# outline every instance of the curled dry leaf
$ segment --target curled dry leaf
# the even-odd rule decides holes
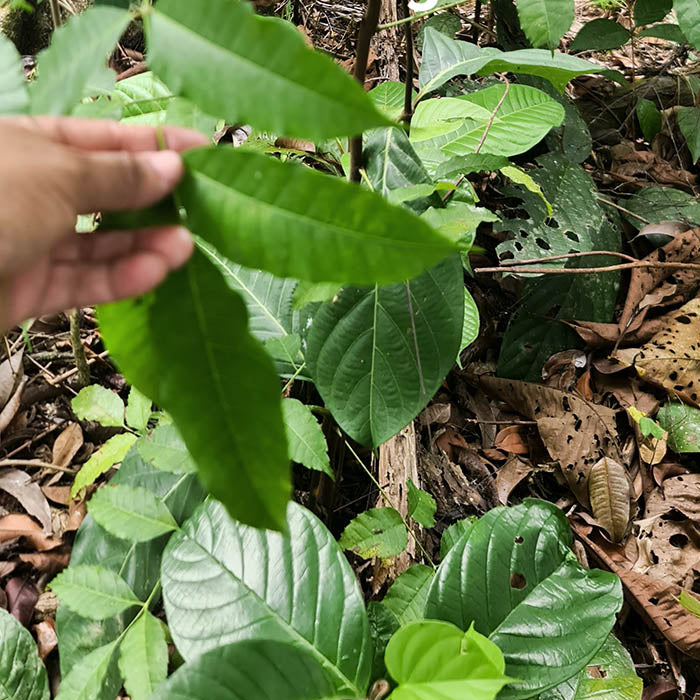
[[[52,455],[52,463],[61,467],[69,467],[73,459],[84,443],[83,431],[79,423],[73,421],[64,429],[56,439],[53,446]]]
[[[511,425],[500,430],[496,436],[495,443],[496,448],[511,454],[517,454],[524,455],[529,454],[529,447],[527,443],[527,438],[525,432],[521,426],[517,425]]]
[[[49,654],[57,648],[58,644],[58,640],[56,632],[54,620],[49,618],[33,626],[33,630],[36,637],[39,656],[43,662]]]
[[[4,407],[10,398],[15,392],[20,382],[24,378],[23,362],[22,364],[24,350],[22,350],[0,363],[0,408]]]
[[[28,379],[24,376],[20,381],[16,389],[0,413],[0,433],[7,428],[7,427],[16,416],[21,404],[21,400],[24,389]]]
[[[45,535],[51,534],[51,514],[49,505],[39,485],[26,473],[14,468],[2,468],[0,472],[0,489],[8,493],[16,499],[28,513],[33,516],[42,524]]]
[[[22,537],[32,544],[35,549],[39,551],[47,551],[55,548],[61,545],[60,541],[44,535],[40,526],[27,515],[21,514],[10,514],[0,518],[0,543],[2,543]]]
[[[26,627],[28,627],[32,619],[35,606],[39,597],[39,594],[36,588],[31,582],[19,577],[14,577],[7,582],[5,589],[8,605],[8,611]]]
[[[524,460],[517,456],[511,456],[503,466],[499,468],[496,477],[495,486],[500,504],[506,505],[510,495],[517,485],[524,479],[532,473],[533,469],[532,464],[528,461]]]
[[[613,542],[621,541],[627,529],[630,517],[630,483],[625,468],[617,462],[604,456],[592,467],[589,478],[589,496],[593,514],[597,521],[607,532]]]

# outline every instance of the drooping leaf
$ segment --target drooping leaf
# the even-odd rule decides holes
[[[369,559],[374,557],[385,558],[395,556],[404,551],[408,544],[408,536],[405,524],[400,514],[393,507],[382,507],[371,509],[363,512],[353,519],[343,532],[338,544],[344,549],[350,550],[362,558]]]
[[[630,512],[631,489],[627,474],[623,466],[614,460],[604,456],[592,467],[589,478],[589,496],[594,517],[605,528],[613,542],[619,542],[623,537],[629,524]]]
[[[584,24],[574,39],[569,48],[572,51],[585,51],[594,50],[599,51],[617,48],[623,45],[629,41],[631,36],[628,30],[613,20],[601,18],[597,18]]]
[[[387,669],[399,686],[390,696],[390,700],[461,700],[467,697],[471,700],[492,700],[510,680],[504,673],[505,667],[503,656],[497,646],[480,634],[472,627],[466,632],[451,624],[434,620],[425,620],[407,624],[397,631],[388,644],[385,656]]]
[[[38,76],[29,89],[31,114],[67,115],[84,95],[93,80],[101,71],[105,71],[108,57],[132,18],[127,12],[111,7],[95,7],[70,18],[65,25],[54,32],[50,47],[38,56]],[[80,50],[76,52],[76,46],[80,46]]]
[[[693,107],[679,107],[677,114],[678,124],[685,139],[691,153],[694,163],[696,163],[700,157],[700,109]]]
[[[636,0],[634,7],[634,18],[636,26],[642,26],[662,21],[671,11],[673,6],[673,0]]]
[[[691,44],[697,48],[700,44],[700,2],[697,0],[674,0],[673,7],[678,19],[678,23],[684,35]]]
[[[25,112],[28,106],[28,96],[20,56],[12,41],[4,35],[0,35],[0,114],[5,115],[21,114]]]
[[[36,645],[30,634],[16,618],[5,610],[0,610],[0,696],[8,700],[49,700],[49,685],[45,667],[39,658]]]
[[[542,49],[526,49],[504,52],[494,48],[480,48],[467,42],[454,40],[428,27],[425,33],[425,41],[419,77],[420,92],[419,99],[438,88],[450,79],[459,75],[484,75],[496,72],[511,72],[539,76],[551,82],[560,93],[569,81],[580,74],[600,72],[603,68],[566,54],[555,53]]]
[[[420,489],[409,478],[407,485],[408,515],[417,522],[427,528],[431,528],[435,526],[435,514],[437,506],[435,500],[432,495]]]
[[[549,502],[528,499],[520,506],[492,509],[452,548],[440,566],[431,587],[426,608],[426,617],[452,622],[466,631],[472,624],[498,646],[505,656],[507,674],[519,680],[503,691],[502,697],[512,699],[527,698],[565,681],[584,667],[609,635],[622,602],[621,586],[616,576],[597,570],[583,570],[570,550],[571,534],[565,515]]]
[[[140,392],[133,386],[130,391],[126,409],[126,420],[129,426],[141,432],[146,430],[151,415],[152,401]]]
[[[168,423],[157,427],[150,435],[142,437],[136,444],[138,451],[142,458],[160,470],[177,474],[186,474],[196,472],[196,466],[176,426]]]
[[[402,625],[419,620],[424,619],[424,611],[430,585],[434,575],[433,567],[417,564],[412,566],[400,575],[392,584],[381,603],[395,616],[398,623]]]
[[[164,555],[162,569],[163,593],[170,630],[180,652],[187,661],[217,647],[239,640],[260,637],[293,644],[310,652],[328,672],[337,684],[353,696],[363,694],[369,681],[371,654],[368,624],[361,591],[349,564],[325,527],[308,511],[293,503],[288,507],[287,535],[250,528],[230,519],[221,505],[210,501],[199,509],[171,540]]]
[[[541,198],[547,209],[547,213],[550,218],[553,214],[553,209],[551,204],[547,199],[543,192],[541,187],[532,177],[529,173],[516,166],[508,165],[500,168],[501,173],[515,183],[524,187],[530,192],[535,194]]]
[[[99,489],[89,502],[88,511],[105,530],[116,536],[135,542],[145,542],[177,529],[177,524],[166,505],[148,490],[124,485],[114,486],[109,485]]]
[[[168,651],[163,624],[149,612],[145,611],[127,632],[120,646],[119,667],[125,680],[124,684],[131,700],[149,700],[155,690],[167,677],[168,665]]]
[[[459,350],[463,321],[463,276],[459,259],[454,255],[407,283],[367,288],[344,288],[336,301],[324,303],[314,316],[307,339],[307,359],[315,384],[324,400],[344,430],[360,443],[375,446],[381,444],[409,423],[429,401],[450,369]]]
[[[84,488],[93,484],[97,478],[123,459],[137,440],[137,436],[130,433],[122,433],[109,438],[88,460],[81,468],[74,480],[71,490],[71,497],[75,497]]]
[[[71,566],[51,581],[51,588],[58,597],[61,603],[81,616],[96,620],[102,620],[117,614],[141,603],[124,580],[110,570],[100,566]]]
[[[575,13],[573,0],[520,0],[517,4],[518,15],[522,29],[530,42],[536,48],[545,47],[553,52],[557,47],[562,37],[567,33],[573,22]]]
[[[106,693],[103,692],[107,686],[109,669],[112,663],[118,646],[117,642],[112,642],[96,649],[79,661],[63,679],[56,700],[104,700]]]
[[[189,172],[177,190],[188,213],[188,226],[230,260],[278,275],[312,281],[362,284],[392,282],[410,277],[450,254],[454,248],[452,243],[405,210],[389,205],[380,196],[343,181],[298,165],[280,162],[270,157],[241,149],[213,149],[192,150],[183,156]]]
[[[78,395],[73,398],[71,405],[74,412],[79,419],[94,421],[105,427],[109,426],[120,427],[124,425],[124,403],[116,393],[98,385],[91,385],[81,390]]]
[[[661,113],[655,102],[647,99],[641,99],[637,102],[636,111],[637,117],[645,139],[651,144],[654,137],[660,132],[662,125],[662,118]]]
[[[192,100],[207,112],[221,117],[231,124],[254,124],[257,128],[284,135],[319,140],[336,136],[351,136],[388,123],[359,85],[329,59],[309,49],[295,26],[275,18],[257,16],[250,4],[236,0],[209,0],[205,11],[188,0],[161,0],[147,18],[148,62],[153,69],[174,92]],[[221,89],[219,79],[226,75],[226,89]]]
[[[282,401],[282,410],[289,448],[289,456],[292,461],[302,464],[308,468],[323,472],[332,478],[335,478],[330,465],[326,440],[320,425],[309,408],[297,400],[289,398]]]
[[[695,453],[700,452],[700,411],[696,408],[679,403],[667,403],[658,410],[657,419],[664,430],[668,431],[668,447],[678,453]]]
[[[445,208],[429,208],[421,215],[431,226],[445,235],[456,241],[461,251],[468,252],[472,247],[478,226],[483,222],[496,222],[500,221],[499,217],[484,207],[479,207],[463,201],[450,201]]]
[[[303,649],[278,640],[262,639],[253,639],[238,642],[214,649],[181,668],[156,690],[151,700],[268,700],[273,698],[288,700],[339,700],[338,686],[313,656]]]

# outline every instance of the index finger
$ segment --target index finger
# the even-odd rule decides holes
[[[55,142],[86,151],[159,151],[158,128],[144,125],[127,125],[112,121],[83,119],[64,117],[31,117],[19,122],[25,127],[38,130]],[[185,128],[168,126],[161,129],[168,150],[181,151],[209,144],[211,140],[199,132]]]

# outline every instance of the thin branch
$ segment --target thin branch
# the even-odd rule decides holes
[[[0,460],[0,467],[16,467],[20,466],[25,467],[33,467],[51,470],[65,473],[73,475],[76,473],[75,470],[39,460],[9,459]]]
[[[414,62],[413,56],[414,48],[412,24],[408,23],[405,26],[406,58],[406,63],[405,67],[406,73],[406,78],[404,98],[404,110],[400,120],[409,124],[413,113],[412,97],[413,99],[413,84]],[[410,11],[408,5],[408,0],[401,0],[401,5],[404,18],[410,17]]]
[[[639,262],[638,259],[623,253],[611,251],[587,251],[550,256],[523,260],[507,260],[501,262],[501,266],[515,266],[526,265],[565,259],[569,259],[593,256],[607,256],[616,257],[634,263]]]
[[[360,26],[358,34],[355,65],[353,73],[355,78],[363,88],[366,74],[370,48],[370,42],[376,31],[381,7],[381,0],[368,0],[366,13]],[[350,180],[359,183],[361,179],[360,173],[363,143],[362,134],[350,138],[350,145],[351,162],[350,169]]]
[[[81,388],[86,387],[90,382],[90,371],[81,337],[81,308],[74,308],[69,312],[70,332],[70,340],[76,366],[78,377],[78,386]]]
[[[62,23],[59,0],[49,0],[49,3],[54,29],[56,29],[60,27]]]
[[[635,218],[640,221],[646,225],[651,223],[650,221],[635,213],[623,207],[618,204],[601,197],[596,196],[596,200],[599,202],[612,207]]]
[[[667,269],[700,270],[700,264],[694,263],[652,262],[654,261],[637,261],[633,263],[625,263],[606,267],[584,268],[540,268],[507,266],[487,267],[473,269],[475,273],[494,273],[501,272],[525,274],[551,274],[555,275],[572,274],[593,274],[610,272],[624,270],[644,268]]]

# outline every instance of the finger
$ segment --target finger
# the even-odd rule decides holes
[[[157,127],[142,125],[125,125],[114,121],[56,117],[27,117],[17,121],[22,125],[40,131],[56,142],[82,150],[91,151],[156,151],[160,149]],[[180,151],[209,144],[212,141],[199,132],[179,127],[163,127],[162,131],[167,149]]]

